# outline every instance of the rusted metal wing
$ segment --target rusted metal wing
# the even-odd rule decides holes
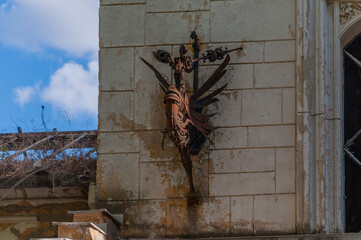
[[[228,64],[230,60],[230,56],[228,54],[226,58],[223,62],[217,69],[202,86],[191,96],[191,100],[195,100],[201,96],[205,93],[212,87],[222,78],[226,71],[225,68]]]

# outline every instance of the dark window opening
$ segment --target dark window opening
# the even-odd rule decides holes
[[[361,128],[361,70],[354,61],[344,54],[344,141],[345,143],[357,133]],[[345,192],[346,200],[345,198],[346,216],[346,232],[359,232],[361,228],[361,167],[356,164],[346,153],[345,155]],[[345,47],[345,50],[359,60],[361,60],[361,35],[360,34]],[[349,150],[357,159],[361,161],[361,135],[354,142]]]

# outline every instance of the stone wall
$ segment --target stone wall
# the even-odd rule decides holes
[[[36,238],[49,238],[58,236],[56,226],[52,225],[53,222],[67,222],[72,221],[72,216],[68,214],[68,211],[84,210],[88,209],[87,200],[87,188],[80,187],[37,187],[31,188],[25,187],[14,189],[9,193],[7,188],[0,190],[1,197],[7,192],[7,197],[0,202],[0,239],[11,239],[26,240]]]
[[[296,5],[294,0],[119,0],[101,0],[100,15],[100,64],[97,193],[97,202],[117,203],[124,213],[124,237],[226,236],[296,233],[295,160],[295,21]],[[157,63],[151,52],[160,48],[178,55],[179,44],[187,43],[188,54],[192,55],[189,35],[192,30],[196,30],[202,43],[202,50],[219,46],[233,48],[241,46],[245,49],[242,53],[232,53],[227,73],[218,85],[229,83],[226,89],[220,97],[220,102],[209,108],[209,112],[218,112],[212,119],[213,125],[221,127],[212,134],[216,146],[208,145],[198,157],[193,158],[196,190],[203,195],[203,202],[196,208],[188,207],[186,197],[188,186],[186,174],[180,162],[178,151],[169,139],[165,139],[165,150],[161,146],[166,122],[161,90],[154,75],[140,59],[141,56],[155,66],[170,83],[173,79],[170,67],[165,64]],[[203,64],[200,68],[200,82],[204,81],[217,68],[216,64]],[[192,77],[190,73],[187,79],[190,86]]]

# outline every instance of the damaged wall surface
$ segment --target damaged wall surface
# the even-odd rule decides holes
[[[22,188],[14,190],[10,193],[6,199],[0,202],[0,239],[10,239],[27,240],[31,238],[49,237],[53,237],[57,236],[57,231],[56,227],[52,225],[52,222],[61,221],[71,221],[73,217],[68,214],[69,209],[71,211],[88,209],[86,191],[81,187],[65,187],[49,188],[45,187],[41,188],[37,187],[38,188]],[[0,195],[3,195],[8,189],[0,189]]]
[[[23,133],[19,127],[19,133],[0,134],[0,239],[14,239],[27,240],[31,238],[50,237],[56,237],[58,232],[53,222],[71,221],[72,218],[67,211],[87,210],[93,201],[92,193],[88,199],[89,184],[95,180],[96,156],[96,143],[97,135],[96,131],[83,131],[59,132],[55,129],[51,132],[33,132]]]
[[[341,113],[342,104],[341,41],[354,16],[343,16],[344,3],[340,1],[286,0],[203,0],[199,1],[147,0],[100,0],[100,77],[97,180],[97,200],[99,204],[119,205],[118,209],[124,213],[123,237],[227,236],[332,232],[342,232],[344,227],[343,218],[343,185]],[[199,156],[193,158],[196,190],[204,197],[202,203],[194,208],[187,205],[186,195],[188,191],[186,174],[180,162],[178,150],[167,137],[163,151],[161,131],[167,127],[161,90],[151,71],[141,60],[141,56],[158,69],[169,82],[174,82],[173,75],[169,67],[156,61],[151,51],[163,49],[176,55],[180,44],[185,43],[189,55],[193,55],[189,34],[195,29],[200,37],[201,51],[220,46],[231,48],[242,46],[244,52],[231,55],[231,61],[226,74],[216,87],[229,83],[218,102],[209,108],[209,113],[217,112],[212,121],[218,128],[213,135],[215,146],[208,145]],[[217,64],[201,63],[200,68],[200,82],[205,81],[216,68]],[[192,85],[192,75],[186,75],[188,88]]]
[[[112,1],[102,0],[100,10],[100,81],[98,147],[97,194],[98,201],[124,201],[124,237],[159,236],[214,236],[245,235],[296,232],[295,181],[295,0],[256,1],[252,0],[234,1],[176,1],[162,0]],[[216,87],[229,83],[218,103],[209,108],[210,113],[218,111],[212,121],[214,125],[220,127],[214,133],[215,146],[207,146],[199,156],[193,158],[196,190],[201,193],[204,201],[196,208],[188,208],[186,196],[188,192],[187,176],[180,162],[178,150],[167,137],[164,150],[162,150],[162,131],[166,126],[166,121],[161,90],[151,71],[140,61],[141,56],[155,66],[169,82],[173,81],[170,68],[164,64],[158,63],[151,52],[161,48],[178,56],[179,44],[187,43],[188,54],[193,55],[189,37],[191,30],[196,30],[200,38],[201,50],[205,51],[209,47],[222,46],[232,48],[243,46],[244,52],[233,54],[226,74]],[[217,64],[201,64],[199,71],[201,84],[215,69]],[[187,77],[188,85],[192,86],[192,74]]]

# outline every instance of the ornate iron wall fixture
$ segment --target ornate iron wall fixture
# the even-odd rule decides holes
[[[209,119],[215,114],[209,115],[203,113],[203,108],[220,100],[215,97],[225,89],[226,84],[206,96],[202,97],[209,90],[227,73],[225,69],[230,60],[229,52],[243,49],[239,48],[228,50],[226,47],[224,51],[222,47],[212,50],[208,50],[199,58],[200,44],[196,33],[194,30],[190,36],[194,41],[193,46],[194,54],[193,58],[184,55],[187,53],[185,46],[181,45],[179,51],[179,57],[174,57],[166,51],[160,50],[153,52],[156,59],[160,62],[169,64],[174,71],[175,86],[170,85],[159,72],[152,65],[142,58],[141,59],[155,74],[164,93],[164,101],[166,109],[167,124],[167,128],[164,132],[164,137],[168,135],[178,148],[181,155],[182,164],[186,171],[188,178],[190,191],[188,195],[189,204],[192,206],[196,205],[200,202],[200,198],[196,193],[193,182],[191,155],[198,155],[207,139],[213,144],[209,137],[214,128]],[[225,58],[223,62],[202,86],[198,89],[198,62],[201,60],[211,62]],[[186,93],[186,87],[184,77],[184,72],[190,73],[194,72],[193,93],[189,97]]]

